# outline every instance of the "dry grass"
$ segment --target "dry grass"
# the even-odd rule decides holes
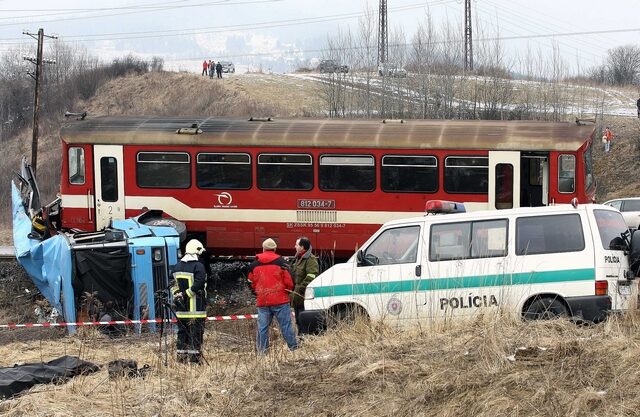
[[[315,83],[293,79],[285,76],[256,74],[226,75],[224,79],[220,80],[197,76],[191,73],[154,72],[138,76],[129,76],[112,80],[99,88],[94,98],[83,106],[90,116],[113,115],[127,115],[216,116],[233,116],[240,117],[261,116],[294,117],[319,113],[322,104],[314,89]]]
[[[105,369],[93,375],[78,377],[63,385],[41,385],[21,397],[0,403],[0,412],[7,416],[40,415],[123,415],[310,416],[395,415],[454,416],[636,416],[640,407],[640,315],[634,314],[595,326],[581,327],[565,321],[525,323],[501,319],[488,319],[442,325],[437,329],[398,332],[382,326],[370,327],[360,324],[308,339],[300,350],[290,353],[277,337],[268,357],[257,357],[253,352],[253,331],[250,324],[239,323],[219,332],[216,324],[209,324],[205,342],[208,364],[198,367],[176,364],[171,353],[168,367],[163,367],[157,335],[120,340],[100,339],[94,331],[61,340],[29,343],[15,342],[0,349],[4,366],[20,361],[48,360],[63,354],[73,354],[102,365],[113,359],[126,357],[151,365],[154,369],[144,380],[126,379],[109,380]]]

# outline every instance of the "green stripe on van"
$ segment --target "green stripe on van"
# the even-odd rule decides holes
[[[595,269],[594,268],[581,269],[520,273],[511,274],[472,276],[448,278],[426,278],[407,281],[396,281],[373,283],[349,284],[315,287],[314,292],[316,298],[323,297],[405,292],[416,291],[428,291],[467,288],[473,288],[499,286],[526,285],[563,282],[586,281],[595,279]]]

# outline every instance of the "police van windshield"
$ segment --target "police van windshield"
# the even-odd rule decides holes
[[[621,235],[628,231],[627,227],[621,214],[618,212],[607,210],[594,210],[594,214],[597,224],[603,248],[607,250],[626,250],[626,245]]]

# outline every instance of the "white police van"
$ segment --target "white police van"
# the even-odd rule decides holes
[[[310,331],[324,327],[330,318],[346,318],[356,313],[394,325],[444,318],[469,317],[483,313],[500,312],[524,318],[548,318],[569,315],[577,320],[597,322],[605,318],[609,312],[637,308],[638,298],[637,261],[640,257],[640,233],[631,238],[621,213],[607,205],[565,205],[418,217],[392,221],[384,224],[347,263],[334,265],[309,284],[305,294],[305,310],[301,315],[302,324]],[[427,204],[428,212],[455,212],[459,203],[432,201]]]

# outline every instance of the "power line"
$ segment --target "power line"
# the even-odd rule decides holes
[[[177,29],[158,31],[150,31],[128,32],[112,33],[88,35],[73,35],[64,37],[65,41],[72,40],[76,42],[92,42],[110,40],[138,39],[177,36],[185,36],[225,32],[231,30],[241,30],[270,28],[277,27],[301,25],[311,23],[319,23],[357,18],[365,16],[368,12],[352,12],[350,13],[329,15],[317,17],[312,17],[271,21],[243,24],[222,26],[194,29]],[[421,8],[425,7],[423,3],[418,3],[398,7],[391,9],[391,12],[400,12]],[[5,45],[16,45],[20,43],[3,41],[12,41],[21,38],[6,38],[0,40],[0,44]],[[447,0],[441,1],[437,5],[455,1],[456,0]],[[98,38],[96,39],[86,39],[88,38]]]
[[[255,4],[281,2],[285,0],[242,0],[231,3],[230,0],[217,0],[193,5],[171,6],[162,7],[158,6],[145,10],[133,11],[117,13],[94,15],[78,16],[63,18],[57,18],[54,20],[45,20],[11,23],[6,23],[0,24],[0,27],[5,27],[23,25],[27,23],[31,24],[36,23],[56,23],[62,21],[78,20],[99,18],[138,14],[151,12],[173,10],[178,9],[198,7],[217,5],[218,6],[230,6],[250,4]],[[1,19],[16,19],[14,18],[0,18]]]

